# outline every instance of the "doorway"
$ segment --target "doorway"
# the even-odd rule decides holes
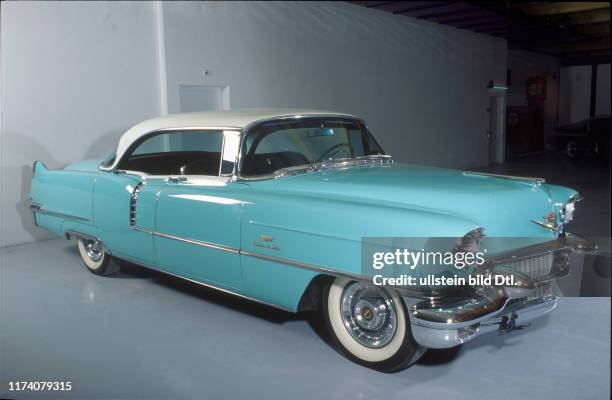
[[[226,110],[230,108],[229,95],[229,86],[205,85],[179,85],[180,112],[210,111],[221,110]]]

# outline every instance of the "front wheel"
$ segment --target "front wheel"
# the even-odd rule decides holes
[[[115,273],[119,269],[115,264],[111,262],[111,256],[105,250],[103,246],[99,241],[93,239],[77,238],[77,246],[80,255],[85,265],[89,271],[95,274],[105,276]]]
[[[322,308],[323,319],[334,345],[352,360],[369,368],[384,372],[395,372],[406,368],[418,360],[426,350],[417,344],[412,336],[405,306],[398,295],[378,286],[338,277],[323,291]]]

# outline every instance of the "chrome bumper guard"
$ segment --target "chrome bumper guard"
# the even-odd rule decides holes
[[[489,261],[479,273],[504,274],[513,274],[516,285],[509,287],[493,286],[472,288],[468,296],[449,298],[419,299],[404,297],[409,310],[412,333],[416,342],[425,347],[439,349],[457,346],[485,333],[496,331],[505,332],[526,327],[530,321],[551,311],[556,307],[558,296],[557,280],[569,274],[569,255],[573,252],[592,252],[597,250],[595,246],[587,240],[577,236],[569,234],[554,241],[523,248],[508,254],[503,254]]]

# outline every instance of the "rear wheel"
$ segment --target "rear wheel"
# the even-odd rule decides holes
[[[323,319],[332,339],[333,344],[353,361],[370,368],[384,372],[395,372],[406,368],[418,360],[426,349],[418,345],[413,339],[405,306],[398,295],[381,287],[338,277],[323,291],[322,308]]]
[[[95,274],[105,276],[115,273],[118,269],[117,265],[111,262],[111,257],[105,250],[102,244],[97,240],[92,239],[78,238],[77,241],[77,246],[80,255],[84,263],[88,270]]]

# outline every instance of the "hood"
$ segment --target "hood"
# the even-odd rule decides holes
[[[446,214],[467,219],[484,228],[489,236],[520,237],[530,236],[537,237],[554,237],[553,232],[530,221],[543,221],[544,216],[553,210],[553,201],[547,186],[529,179],[495,177],[462,171],[423,166],[396,164],[355,167],[347,169],[332,169],[320,172],[297,175],[279,179],[275,190],[296,195],[321,197],[346,201],[376,204]],[[568,193],[576,193],[568,189]]]

